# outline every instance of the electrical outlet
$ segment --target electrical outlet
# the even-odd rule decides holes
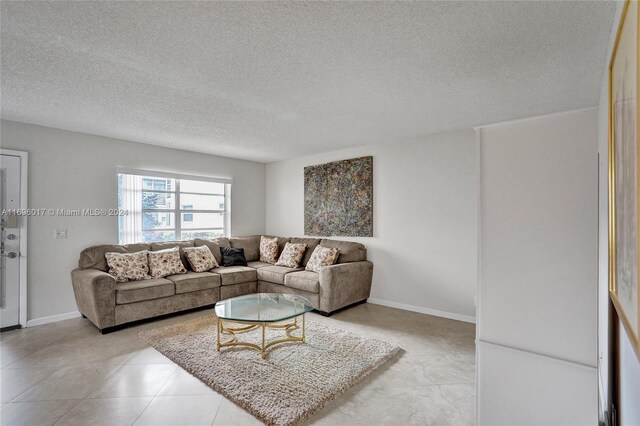
[[[67,237],[67,229],[56,229],[54,232],[54,239],[66,239]]]

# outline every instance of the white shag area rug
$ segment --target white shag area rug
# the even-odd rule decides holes
[[[160,352],[218,392],[245,409],[259,419],[270,425],[290,425],[302,422],[398,353],[400,348],[384,342],[364,337],[307,319],[306,324],[306,343],[293,342],[276,345],[268,350],[266,359],[262,359],[258,351],[244,347],[227,347],[218,352],[216,348],[217,319],[215,315],[208,315],[172,326],[141,332],[139,336]],[[238,334],[238,340],[258,343],[262,332],[257,329],[249,332]],[[268,341],[284,337],[284,330],[267,330]],[[292,335],[300,335],[302,330],[295,330]]]

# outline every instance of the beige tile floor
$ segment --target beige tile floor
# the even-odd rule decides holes
[[[146,323],[103,336],[87,319],[76,319],[0,334],[0,421],[2,425],[230,425],[261,424],[258,420],[206,386],[138,338],[139,331],[175,323],[211,312],[204,310]],[[474,423],[475,325],[369,304],[363,304],[327,318],[311,313],[308,317],[363,335],[391,342],[403,348],[402,353],[349,390],[306,422],[310,424],[333,425],[392,425],[404,424],[465,425]]]

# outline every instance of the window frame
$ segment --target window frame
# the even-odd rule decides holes
[[[181,219],[182,222],[193,222],[193,215],[192,213],[188,213],[189,210],[193,210],[193,205],[190,204],[189,206],[191,207],[187,208],[186,209],[186,205],[181,208],[183,209],[181,209],[183,213],[180,214],[182,214]],[[189,215],[189,219],[187,219],[187,215]]]
[[[231,192],[232,180],[227,178],[210,177],[179,174],[147,170],[136,170],[117,168],[116,173],[117,188],[116,198],[121,191],[119,175],[132,175],[155,179],[174,179],[172,190],[149,189],[141,188],[140,193],[174,194],[175,208],[147,208],[141,207],[140,213],[143,218],[145,213],[164,213],[173,214],[174,227],[166,228],[144,228],[144,220],[140,228],[140,233],[149,232],[173,232],[177,241],[184,240],[182,233],[187,232],[210,231],[214,232],[221,231],[222,236],[229,237],[231,233]],[[181,195],[198,195],[223,197],[225,209],[183,209],[181,205]],[[189,228],[183,227],[182,220],[184,213],[191,214],[201,213],[218,214],[223,213],[223,227]],[[189,191],[181,192],[180,188],[181,180],[186,180],[202,182],[209,182],[223,184],[223,193],[213,193]],[[121,224],[118,220],[118,238],[121,245]],[[126,220],[125,216],[120,220]]]

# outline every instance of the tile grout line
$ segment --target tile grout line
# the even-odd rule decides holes
[[[90,398],[87,398],[96,390],[102,385],[108,381],[111,377],[121,370],[124,364],[120,365],[110,374],[102,381],[99,383],[88,392],[87,393],[82,399],[82,401],[83,401]]]
[[[212,421],[211,426],[213,426],[218,415],[220,411],[222,404],[226,398],[223,395],[219,394],[217,394],[221,396],[220,401],[216,410],[216,412],[214,416]]]
[[[175,365],[174,372],[168,376],[165,382],[159,387],[157,392],[156,393],[151,399],[149,402],[131,424],[131,426],[133,426],[139,419],[146,410],[151,404],[158,396],[159,393],[169,381],[174,374],[176,374],[176,372],[179,367],[177,364],[173,364]]]
[[[91,366],[107,368],[110,366],[108,365],[102,366],[96,363],[97,364],[80,364],[79,366],[65,365],[60,366],[56,367],[50,367],[44,366],[35,368],[56,368],[56,370],[51,373],[34,384],[21,393],[17,395],[6,403],[13,402],[38,402],[36,401],[14,401],[18,398],[33,388],[47,379],[51,377],[58,372],[63,369],[71,369]],[[88,394],[81,398],[76,398],[80,400],[86,399],[88,395],[107,380],[121,368],[125,364],[120,365],[100,383],[90,390]],[[23,369],[27,370],[30,368],[14,368],[13,370],[19,370]],[[53,401],[58,399],[45,400],[38,400],[41,401]],[[71,399],[77,399],[75,398],[68,398]]]
[[[65,368],[63,367],[60,368],[52,372],[51,374],[44,377],[25,390],[19,394],[15,396],[10,400],[5,403],[10,403],[19,402],[21,401],[14,401],[22,395],[30,390],[34,387],[39,384],[53,375],[62,368]],[[12,369],[15,370],[20,370],[18,369]],[[46,367],[41,367],[44,368],[48,368]]]
[[[53,424],[54,426],[57,424],[70,412],[83,401],[87,399],[87,397],[95,388],[88,392],[86,396],[82,398],[76,399],[76,403],[70,406],[68,410],[63,413]],[[46,379],[50,377],[58,371],[63,368],[69,368],[67,367],[62,367],[55,371],[49,376],[35,384],[38,384]],[[60,401],[58,400],[41,400],[39,401],[23,401],[26,402],[31,402],[52,401]],[[121,366],[116,368],[113,373],[108,376],[105,381],[112,375],[119,370]],[[35,385],[19,395],[15,397],[12,401],[16,398],[25,393],[29,390],[35,386]],[[96,389],[102,382],[100,384],[96,385]],[[19,403],[20,401],[14,402]]]
[[[53,424],[53,426],[54,426],[60,422],[63,418],[81,402],[82,402],[82,399],[78,399],[75,404],[72,404],[67,411],[64,412]]]
[[[147,404],[140,412],[138,415],[130,425],[131,426],[135,425],[135,424],[139,419],[152,402],[154,401],[157,395],[154,395]]]

